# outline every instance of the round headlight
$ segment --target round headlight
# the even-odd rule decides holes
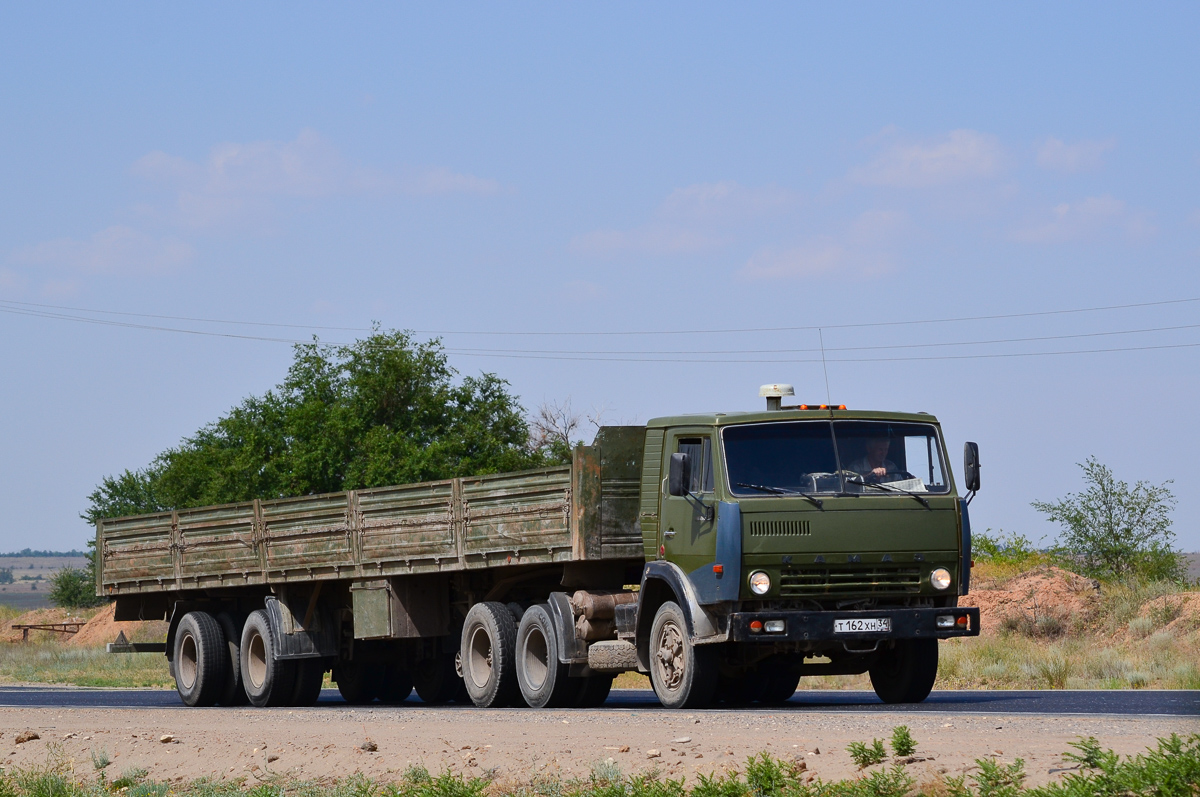
[[[758,595],[764,595],[770,590],[771,584],[770,578],[766,572],[758,571],[751,574],[749,578],[749,583],[751,591]]]
[[[945,590],[951,585],[951,574],[944,568],[938,568],[933,570],[930,576],[931,585],[938,590]]]

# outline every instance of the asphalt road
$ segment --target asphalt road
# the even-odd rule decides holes
[[[1082,691],[1064,690],[1044,691],[975,690],[971,691],[935,691],[924,703],[900,706],[883,704],[871,691],[800,691],[784,705],[776,708],[716,709],[710,710],[793,712],[862,712],[879,711],[1007,714],[1082,715],[1200,716],[1200,690],[1114,690]],[[0,707],[77,708],[178,708],[182,705],[176,691],[159,689],[113,689],[35,686],[2,686],[0,690]],[[613,690],[605,708],[663,711],[652,692],[644,690]],[[315,710],[337,710],[348,707],[335,689],[325,689]],[[419,711],[425,706],[414,693],[401,707]]]

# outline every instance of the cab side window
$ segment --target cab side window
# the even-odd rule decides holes
[[[690,492],[701,493],[713,491],[713,473],[711,443],[711,437],[689,437],[678,439],[678,453],[683,453],[689,456],[691,471]]]

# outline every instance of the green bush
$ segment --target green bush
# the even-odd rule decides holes
[[[848,745],[847,750],[852,759],[860,769],[882,762],[888,755],[882,741],[875,738],[870,745],[860,742],[853,742]]]
[[[51,588],[49,596],[52,603],[62,608],[75,609],[93,607],[104,603],[105,599],[96,597],[94,581],[90,579],[86,571],[69,567],[58,570],[50,580]]]
[[[905,724],[894,728],[891,741],[893,752],[896,756],[903,757],[908,757],[914,755],[916,751],[917,744],[911,735],[910,730]]]

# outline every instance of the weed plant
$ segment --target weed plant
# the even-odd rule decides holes
[[[109,783],[101,767],[91,779],[76,773],[60,747],[51,749],[46,765],[28,768],[0,769],[0,797],[266,797],[1196,797],[1200,780],[1200,733],[1185,738],[1175,735],[1158,740],[1156,746],[1141,754],[1123,758],[1090,737],[1075,743],[1064,757],[1079,767],[1042,787],[1028,788],[1023,760],[1003,764],[993,759],[979,759],[968,773],[919,784],[900,761],[848,780],[825,781],[806,771],[801,763],[775,758],[764,752],[748,759],[743,773],[730,772],[701,775],[689,789],[682,779],[664,779],[654,772],[626,776],[610,761],[597,763],[587,779],[565,780],[546,778],[527,783],[502,784],[487,776],[471,778],[447,771],[433,777],[423,766],[410,766],[397,781],[377,781],[358,774],[331,783],[279,779],[254,782],[201,780],[173,785],[151,780],[144,770],[129,770]],[[865,751],[882,748],[882,742],[873,739],[872,744],[856,743]],[[893,730],[893,748],[898,751],[897,739],[908,734]]]

